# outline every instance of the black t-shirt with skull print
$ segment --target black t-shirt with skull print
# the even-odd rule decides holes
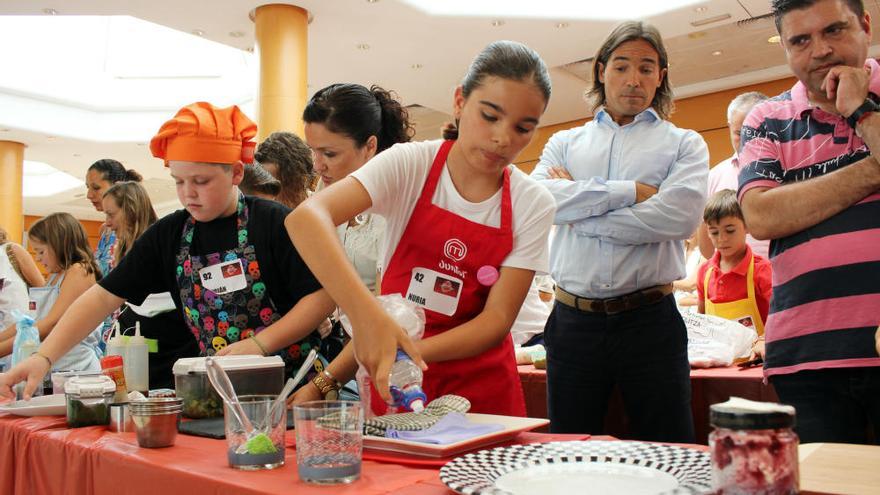
[[[285,206],[275,202],[248,196],[244,198],[249,209],[248,240],[254,247],[254,255],[259,262],[262,280],[279,314],[284,315],[303,297],[320,289],[320,285],[296,251],[284,226],[284,220],[291,210]],[[104,289],[134,304],[141,304],[148,294],[170,292],[178,309],[182,311],[177,276],[177,255],[180,248],[182,231],[189,214],[184,210],[178,210],[162,218],[148,229],[134,244],[130,251],[109,274],[99,282]],[[235,248],[238,244],[236,218],[236,214],[208,222],[197,222],[190,251],[192,255],[211,254]],[[181,331],[189,332],[181,319]]]

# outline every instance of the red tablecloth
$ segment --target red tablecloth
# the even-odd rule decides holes
[[[5,495],[60,494],[128,495],[141,494],[262,494],[295,493],[299,495],[320,494],[392,494],[425,495],[450,493],[440,481],[437,467],[413,467],[367,460],[363,462],[361,479],[350,485],[323,487],[306,484],[298,480],[294,448],[286,450],[286,464],[280,469],[253,472],[233,470],[227,466],[225,441],[178,434],[175,446],[161,449],[139,449],[134,433],[110,433],[102,427],[67,429],[64,417],[46,417],[24,418],[0,413],[0,493]],[[523,443],[585,439],[586,435],[547,435],[523,432],[513,443]]]
[[[710,405],[728,400],[733,395],[756,401],[779,401],[777,396],[771,385],[763,385],[762,369],[758,367],[743,370],[734,366],[724,368],[696,369],[691,371],[692,399],[692,411],[694,418],[697,442],[705,444],[710,429],[708,422]],[[537,369],[530,365],[521,365],[518,369],[525,396],[528,417],[547,418],[546,379],[546,371]],[[606,420],[606,433],[621,438],[629,438],[622,400],[616,389],[612,395]]]

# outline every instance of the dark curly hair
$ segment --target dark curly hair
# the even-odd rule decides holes
[[[371,136],[377,136],[377,154],[397,143],[410,141],[415,132],[414,128],[409,121],[408,111],[402,106],[393,93],[375,85],[368,89],[360,84],[339,83],[325,87],[314,94],[308,103],[303,114],[303,122],[323,124],[329,131],[345,135],[353,139],[358,147],[363,147]]]
[[[274,163],[277,167],[277,178],[281,185],[280,193],[276,196],[276,201],[293,208],[306,199],[308,190],[316,175],[314,170],[311,150],[302,139],[290,132],[274,132],[259,145],[255,153],[255,160],[261,164]]]

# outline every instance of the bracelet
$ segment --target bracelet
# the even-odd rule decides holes
[[[261,342],[257,339],[256,335],[254,335],[250,337],[257,345],[260,349],[264,357],[270,353],[268,351]]]
[[[41,357],[47,361],[50,367],[51,368],[54,364],[52,360],[47,356],[46,355],[41,353],[42,352],[35,352],[31,355],[33,355]]]

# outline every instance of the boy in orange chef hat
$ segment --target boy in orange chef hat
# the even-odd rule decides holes
[[[184,208],[168,215],[149,228],[138,240],[116,268],[82,296],[60,320],[56,331],[40,347],[39,352],[0,378],[0,395],[10,396],[12,385],[27,378],[27,396],[54,362],[124,301],[140,304],[148,294],[168,291],[183,314],[186,325],[200,345],[201,355],[248,354],[281,354],[289,371],[296,368],[311,348],[320,348],[320,335],[314,330],[336,307],[305,265],[284,230],[284,220],[291,209],[277,203],[241,194],[237,186],[243,178],[244,163],[252,161],[256,125],[235,106],[220,109],[202,101],[185,107],[162,126],[149,145],[154,156],[163,160],[176,184],[178,197]]]

